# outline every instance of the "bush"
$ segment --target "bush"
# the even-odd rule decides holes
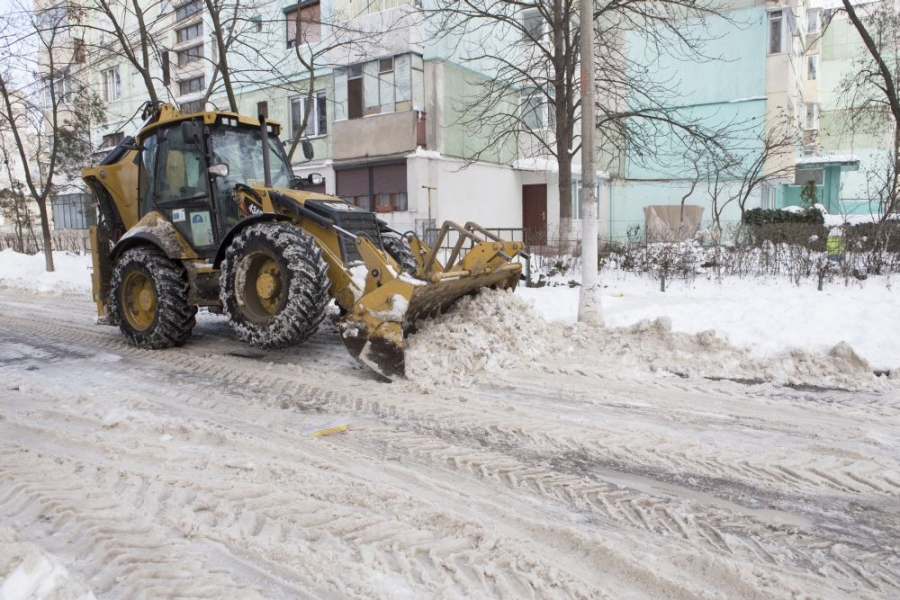
[[[827,230],[824,226],[824,215],[817,209],[807,209],[795,212],[775,209],[752,209],[744,212],[742,223],[745,227],[745,242],[752,246],[759,246],[767,242],[778,244],[787,244],[800,246],[813,250],[824,251],[827,238]]]
[[[778,209],[762,209],[758,208],[745,211],[742,218],[742,223],[749,226],[760,226],[776,224],[803,224],[824,225],[824,216],[819,210],[813,209],[807,209],[796,212]]]

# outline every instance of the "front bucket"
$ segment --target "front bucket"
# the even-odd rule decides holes
[[[514,288],[518,282],[522,266],[517,263],[508,263],[501,268],[478,275],[449,276],[433,283],[405,278],[397,278],[360,298],[346,315],[341,324],[341,336],[350,354],[383,376],[392,380],[405,375],[404,338],[414,327],[417,320],[424,317],[431,317],[443,312],[458,299],[483,287]]]

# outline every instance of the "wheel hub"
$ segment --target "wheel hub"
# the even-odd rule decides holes
[[[154,323],[157,301],[156,293],[151,280],[141,272],[134,272],[129,274],[124,283],[123,288],[124,299],[122,303],[124,316],[133,328],[140,331],[146,330]]]
[[[281,299],[283,288],[283,278],[281,270],[277,263],[273,259],[268,259],[259,265],[255,281],[255,291],[260,307],[265,312],[270,315],[274,314],[278,309]]]

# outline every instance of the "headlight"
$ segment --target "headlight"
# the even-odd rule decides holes
[[[321,174],[317,173],[311,173],[307,178],[308,182],[312,185],[320,185],[324,183],[324,178]]]

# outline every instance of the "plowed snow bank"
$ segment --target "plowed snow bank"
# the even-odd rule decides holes
[[[423,386],[445,385],[468,386],[484,375],[519,369],[541,369],[550,373],[585,370],[613,375],[622,371],[651,373],[662,376],[725,378],[784,384],[857,389],[896,384],[874,376],[869,364],[846,343],[840,343],[824,354],[795,349],[764,358],[753,357],[747,349],[733,346],[710,330],[694,334],[673,332],[670,319],[664,317],[618,328],[593,328],[580,323],[547,322],[535,311],[530,301],[508,292],[486,290],[475,296],[461,299],[448,313],[419,324],[420,330],[407,340],[406,371],[410,381]]]

